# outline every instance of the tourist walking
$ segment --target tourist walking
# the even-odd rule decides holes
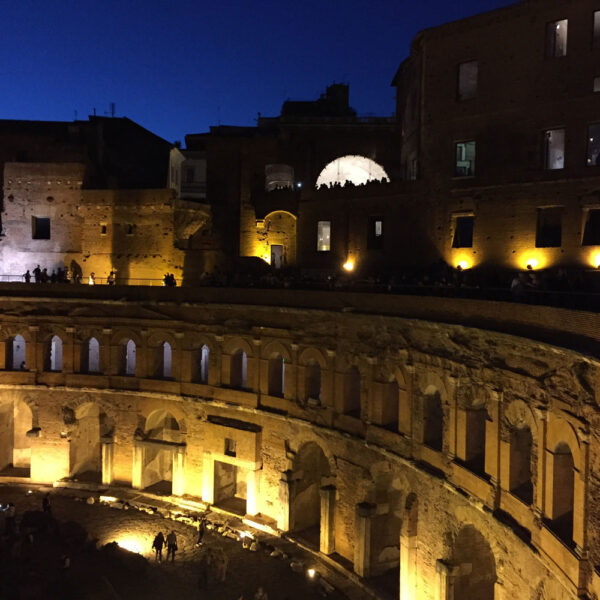
[[[114,271],[111,270],[108,276],[107,280],[107,284],[110,286],[116,285],[115,284],[115,275]]]
[[[95,285],[95,273],[93,272],[89,275],[88,284],[91,285]]]
[[[196,546],[201,546],[205,532],[206,528],[205,519],[201,518],[198,525],[198,533],[197,537]]]
[[[162,557],[162,551],[165,544],[165,539],[161,530],[155,537],[152,546],[155,552],[155,560],[161,563]]]
[[[49,516],[51,516],[51,512],[50,497],[49,493],[46,493],[42,501],[42,506],[43,512]]]
[[[167,536],[166,540],[167,546],[167,562],[171,556],[171,562],[174,562],[176,552],[178,548],[177,543],[177,538],[175,532],[172,530]]]
[[[23,276],[24,280],[26,283],[30,283],[31,279],[31,274],[28,268]]]

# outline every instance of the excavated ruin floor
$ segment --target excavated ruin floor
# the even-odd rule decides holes
[[[260,584],[267,591],[270,600],[307,600],[326,597],[335,600],[358,600],[372,597],[364,587],[323,563],[315,556],[282,539],[255,532],[256,539],[260,540],[259,548],[255,553],[243,548],[240,541],[223,536],[214,531],[207,531],[202,548],[196,547],[196,528],[183,522],[164,517],[165,510],[152,514],[131,508],[117,508],[96,502],[90,504],[85,500],[91,494],[74,490],[31,487],[0,485],[0,502],[3,506],[12,501],[17,508],[17,522],[25,521],[33,524],[32,532],[38,520],[43,521],[41,510],[43,496],[49,491],[52,513],[56,524],[42,527],[45,533],[36,533],[30,538],[24,534],[10,547],[4,535],[0,550],[0,575],[2,599],[75,599],[96,600],[188,598],[197,599],[226,600],[251,599]],[[229,559],[227,579],[224,585],[209,577],[208,587],[201,591],[198,587],[198,561],[207,548],[223,548]],[[165,535],[172,530],[177,533],[179,549],[174,564],[164,562],[156,564],[151,549],[153,536],[161,530]],[[109,549],[103,547],[113,541],[123,546],[138,545],[139,554],[113,547]],[[305,571],[312,566],[322,577],[315,580],[308,579]],[[228,519],[222,515],[210,516],[226,524]],[[64,556],[70,559],[70,568],[64,568]],[[0,512],[3,532],[5,512]],[[271,556],[275,547],[277,557]]]

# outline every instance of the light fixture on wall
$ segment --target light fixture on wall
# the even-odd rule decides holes
[[[464,270],[469,269],[471,265],[470,264],[467,260],[463,259],[462,259],[457,262],[456,267],[459,270]]]
[[[529,270],[534,270],[538,267],[539,263],[538,259],[533,257],[532,257],[528,259],[527,258],[526,267]]]
[[[355,261],[352,257],[348,257],[345,263],[342,265],[343,269],[349,272],[353,271],[355,267]]]

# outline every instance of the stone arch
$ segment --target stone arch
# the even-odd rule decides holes
[[[299,366],[304,372],[304,400],[308,401],[311,400],[319,403],[322,401],[323,371],[327,369],[327,361],[322,352],[315,348],[308,347],[301,352],[298,359]]]
[[[422,440],[423,444],[437,451],[442,451],[443,447],[444,429],[444,413],[442,399],[442,395],[439,389],[433,385],[428,385],[424,392],[422,399],[423,422],[422,429]]]
[[[297,228],[297,217],[288,211],[280,210],[276,210],[271,212],[265,216],[263,223],[263,229],[261,233],[267,238],[265,240],[267,256],[267,261],[272,267],[277,269],[295,264],[296,260]]]
[[[508,488],[511,493],[527,505],[531,505],[534,499],[535,479],[537,471],[537,463],[538,427],[535,417],[530,407],[523,400],[514,400],[506,408],[504,413],[503,434],[509,445],[508,460]]]
[[[326,165],[322,170],[317,179],[316,186],[318,188],[322,185],[330,186],[335,185],[339,185],[343,187],[348,181],[354,185],[362,185],[374,180],[382,180],[389,181],[389,178],[383,167],[371,159],[358,155],[347,155],[335,159]]]
[[[7,338],[5,349],[5,366],[6,370],[26,370],[26,338],[20,333],[16,333],[16,334]]]
[[[160,494],[169,494],[174,493],[174,470],[179,448],[184,445],[185,433],[185,423],[183,419],[177,419],[172,412],[161,409],[152,411],[147,417],[144,426],[140,481],[141,487]]]
[[[550,514],[548,515],[550,519],[549,526],[560,539],[567,544],[571,544],[573,540],[575,497],[575,475],[576,471],[573,454],[568,443],[562,441],[553,446],[548,462],[551,479],[550,496],[547,503]]]
[[[112,437],[114,430],[114,423],[95,401],[84,401],[75,407],[75,424],[71,431],[69,452],[70,462],[70,477],[89,482],[102,482],[102,440]]]
[[[496,570],[496,563],[494,555],[488,541],[474,526],[469,524],[462,527],[454,541],[452,551],[451,564],[458,570],[454,582],[454,595],[453,600],[494,600],[495,596]]]
[[[318,443],[310,441],[300,447],[294,459],[292,468],[293,476],[293,492],[290,498],[290,530],[296,532],[304,539],[318,548],[320,536],[321,512],[320,490],[324,480],[331,476],[330,464],[325,453]]]
[[[277,355],[281,356],[286,362],[291,363],[292,359],[291,354],[289,350],[285,345],[278,341],[274,340],[269,342],[263,347],[262,356],[265,360]]]
[[[125,327],[119,327],[113,334],[111,338],[111,344],[114,346],[118,346],[125,343],[129,340],[133,340],[137,347],[143,346],[143,339],[141,335],[135,330],[131,328]]]
[[[298,357],[298,364],[304,366],[308,365],[310,362],[314,362],[318,363],[323,370],[327,368],[327,360],[323,352],[316,348],[308,347],[303,349],[300,353]]]
[[[173,359],[173,347],[169,341],[163,341],[154,347],[154,365],[153,374],[155,378],[162,379],[172,379]]]
[[[124,376],[135,376],[137,368],[137,349],[138,347],[135,341],[131,338],[129,338],[120,343],[118,347],[118,374]]]
[[[229,383],[232,388],[245,389],[248,387],[248,357],[246,351],[239,349],[230,355]]]
[[[253,347],[251,343],[246,339],[240,336],[236,336],[227,339],[223,344],[222,349],[223,349],[223,353],[231,355],[237,351],[241,350],[246,353],[247,357],[254,357]]]
[[[208,343],[204,343],[198,348],[192,350],[193,355],[192,366],[192,381],[206,385],[209,381],[209,376],[211,349]]]
[[[98,339],[93,336],[84,340],[81,345],[81,371],[84,373],[100,373],[100,345]]]
[[[32,409],[26,401],[18,397],[10,398],[0,403],[0,470],[5,475],[29,477],[31,461],[31,438],[27,435],[34,427],[34,415]]]

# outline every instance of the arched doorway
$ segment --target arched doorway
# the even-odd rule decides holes
[[[301,447],[294,460],[293,467],[294,481],[292,494],[290,498],[290,530],[314,547],[318,549],[320,541],[321,511],[321,500],[320,491],[324,479],[330,476],[330,468],[328,460],[319,445],[314,442],[310,442]]]
[[[88,402],[78,407],[75,412],[76,424],[71,434],[70,447],[70,477],[80,481],[97,483],[102,481],[102,440],[112,436],[113,426],[104,412],[102,412],[96,403]]]
[[[26,435],[32,428],[32,412],[30,408],[24,401],[19,399],[12,401],[7,401],[0,404],[0,471],[4,475],[24,477],[29,477],[31,460],[31,439]]]
[[[339,186],[343,187],[349,183],[356,186],[365,184],[371,181],[389,181],[389,178],[383,167],[374,161],[366,157],[358,155],[347,155],[338,158],[327,164],[323,169],[317,178],[316,187],[327,186]]]
[[[173,471],[178,448],[183,445],[183,433],[179,423],[169,411],[159,410],[150,414],[145,422],[143,445],[142,474],[142,487],[153,493],[162,494],[172,494],[174,476]]]
[[[454,542],[451,562],[458,570],[454,585],[454,600],[494,600],[496,576],[495,559],[487,541],[481,533],[472,525],[467,525],[461,529]]]
[[[13,337],[9,338],[6,343],[5,366],[6,370],[24,370],[26,367],[26,344],[24,338],[19,333]]]

